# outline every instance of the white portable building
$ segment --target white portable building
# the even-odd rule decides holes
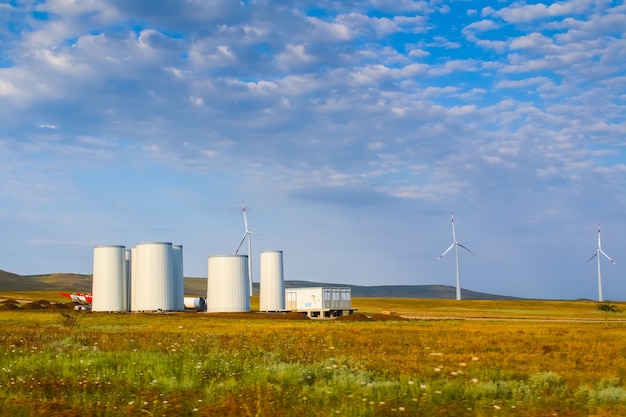
[[[260,255],[260,311],[283,311],[285,307],[284,274],[283,265],[283,251],[263,251]]]
[[[125,246],[96,246],[94,249],[92,291],[93,296],[92,307],[92,311],[121,312],[125,312],[129,311],[128,293],[128,276],[126,272],[125,250]]]
[[[250,297],[248,279],[248,255],[216,255],[208,257],[208,269],[207,292],[207,312],[246,312],[250,311]]]
[[[290,311],[306,312],[309,317],[331,317],[352,314],[354,310],[351,305],[351,289],[348,287],[311,287],[309,288],[289,288],[285,290],[286,305],[286,309]]]

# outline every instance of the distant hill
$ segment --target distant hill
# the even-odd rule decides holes
[[[69,273],[59,273],[23,276],[0,270],[0,291],[42,291],[85,292],[91,291],[92,283],[91,275],[85,275]]]
[[[291,280],[285,282],[285,288],[314,287],[350,287],[352,292],[352,297],[361,298],[408,298],[455,299],[455,287],[440,285],[402,285],[364,286]],[[0,270],[0,291],[14,292],[21,291],[48,291],[71,292],[90,292],[92,288],[92,275],[61,273],[23,276]],[[185,277],[185,294],[189,296],[207,296],[207,278],[201,278]],[[515,297],[504,296],[477,292],[462,289],[462,299],[491,300],[514,299]],[[253,295],[259,295],[259,283],[253,283]]]
[[[285,281],[285,288],[304,287],[350,287],[352,297],[363,298],[419,298],[442,299],[454,299],[456,296],[456,288],[452,286],[436,285],[396,285],[374,286],[363,286],[339,284],[319,283],[304,281]],[[461,295],[462,299],[489,300],[515,299],[515,297],[511,297],[470,291],[462,288]]]

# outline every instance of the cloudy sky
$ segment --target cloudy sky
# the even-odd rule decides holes
[[[298,0],[289,1],[167,0],[13,0],[0,3],[0,269],[21,274],[61,272],[91,273],[94,245],[168,241],[184,245],[185,276],[207,276],[207,256],[234,253],[244,230],[241,205],[244,201],[253,238],[253,276],[258,282],[258,257],[261,250],[284,250],[285,278],[361,285],[426,284],[455,285],[454,253],[434,261],[453,242],[450,215],[454,211],[457,239],[476,254],[460,253],[462,288],[521,297],[569,299],[598,297],[596,262],[585,263],[597,250],[597,225],[602,224],[602,249],[617,261],[617,267],[602,259],[604,299],[626,300],[626,8],[621,0],[526,1]]]

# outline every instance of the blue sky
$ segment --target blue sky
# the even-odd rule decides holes
[[[513,2],[376,0],[372,1],[124,1],[56,0],[0,2],[0,195],[0,269],[21,274],[61,272],[91,273],[94,245],[165,241],[183,244],[185,276],[206,276],[208,255],[233,253],[243,233],[241,202],[245,202],[253,238],[253,273],[257,281],[259,250],[284,250],[285,279],[370,285],[455,283],[454,255],[434,261],[453,241],[449,214],[454,211],[458,240],[476,254],[461,253],[461,284],[465,289],[523,297],[569,299],[598,297],[596,263],[584,263],[596,251],[597,225],[602,224],[602,247],[619,265],[602,262],[604,299],[626,300],[626,5],[616,1]]]

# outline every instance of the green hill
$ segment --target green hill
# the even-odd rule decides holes
[[[67,273],[59,273],[23,276],[0,270],[0,290],[9,292],[16,291],[43,291],[86,292],[91,291],[91,284],[92,282],[91,275],[86,275]]]
[[[285,288],[312,287],[350,287],[352,292],[352,297],[361,298],[414,298],[437,299],[455,299],[455,288],[451,286],[437,285],[402,285],[364,286],[292,280],[285,282]],[[59,273],[23,276],[0,270],[0,291],[10,292],[27,291],[89,292],[92,288],[92,275],[65,273]],[[207,278],[185,277],[185,296],[207,296]],[[512,299],[515,297],[510,297],[462,290],[462,298],[478,300]],[[259,295],[259,283],[253,283],[253,295]]]

